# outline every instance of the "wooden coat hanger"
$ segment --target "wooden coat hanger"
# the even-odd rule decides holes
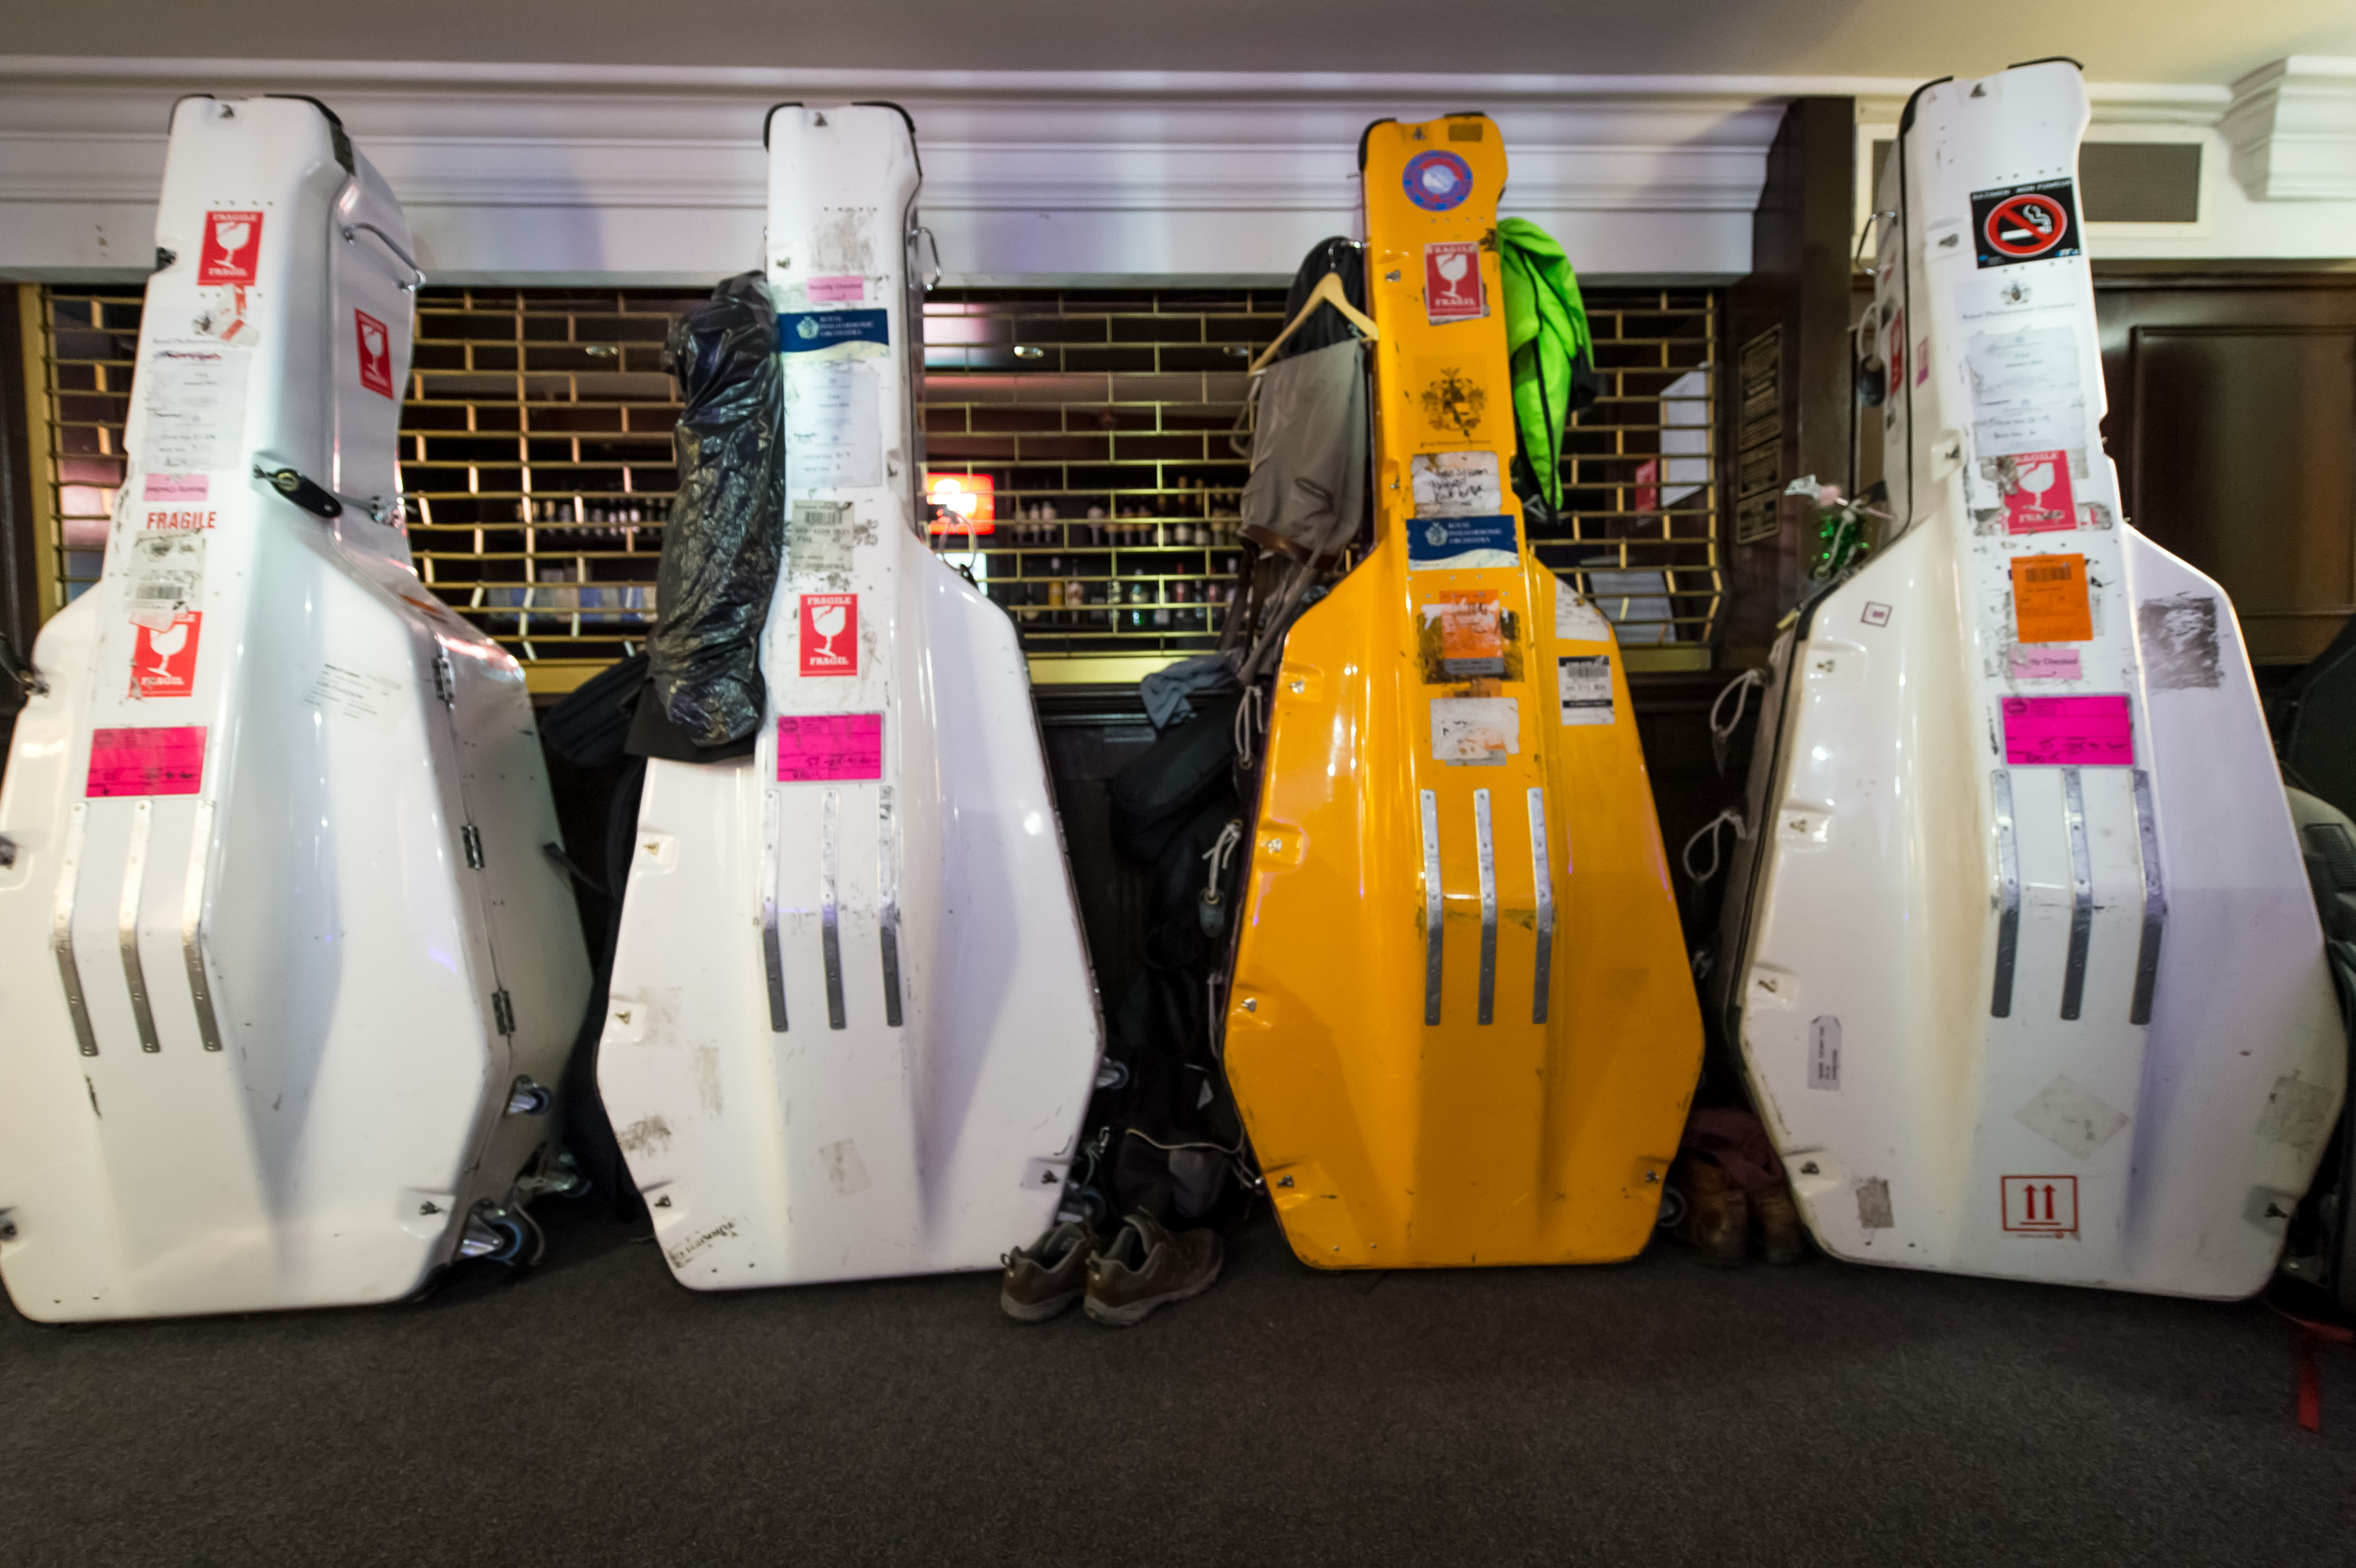
[[[1303,305],[1250,367],[1248,374],[1258,375],[1271,363],[1281,346],[1300,328],[1321,304],[1331,304],[1367,339],[1377,342],[1380,335],[1373,320],[1349,303],[1338,273],[1328,272],[1318,281]]]

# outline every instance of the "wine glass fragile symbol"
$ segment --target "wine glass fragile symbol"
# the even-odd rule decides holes
[[[183,649],[189,635],[187,622],[176,621],[172,626],[164,630],[150,630],[148,637],[149,650],[155,657],[153,672],[160,675],[170,673],[170,659]]]
[[[1461,294],[1459,284],[1469,270],[1469,258],[1462,252],[1450,252],[1440,257],[1436,264],[1439,274],[1448,286],[1446,291],[1451,295]]]
[[[822,656],[830,659],[837,656],[833,645],[833,639],[843,631],[846,620],[845,607],[838,604],[814,606],[811,612],[811,629],[823,644]]]
[[[252,224],[241,221],[223,222],[216,225],[215,237],[223,252],[223,265],[235,266],[234,257],[252,238]]]

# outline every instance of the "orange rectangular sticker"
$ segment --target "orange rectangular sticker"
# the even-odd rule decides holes
[[[1419,603],[1419,648],[1426,683],[1440,684],[1477,679],[1519,678],[1519,660],[1512,618],[1505,612],[1500,593],[1494,591],[1469,591],[1441,594]]]
[[[2089,641],[2093,636],[2090,597],[2084,556],[2079,554],[2016,556],[2011,562],[2017,638],[2021,643],[2038,644]]]

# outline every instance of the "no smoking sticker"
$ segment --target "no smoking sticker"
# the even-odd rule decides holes
[[[1977,265],[1982,269],[2081,255],[2073,180],[2062,179],[1976,192],[1971,198]]]

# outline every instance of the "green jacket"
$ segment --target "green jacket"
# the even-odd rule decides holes
[[[1583,358],[1592,363],[1592,339],[1575,275],[1561,244],[1532,222],[1511,217],[1499,222],[1498,239],[1516,423],[1522,447],[1551,505],[1560,507],[1559,462],[1562,432],[1572,411],[1575,368]]]

